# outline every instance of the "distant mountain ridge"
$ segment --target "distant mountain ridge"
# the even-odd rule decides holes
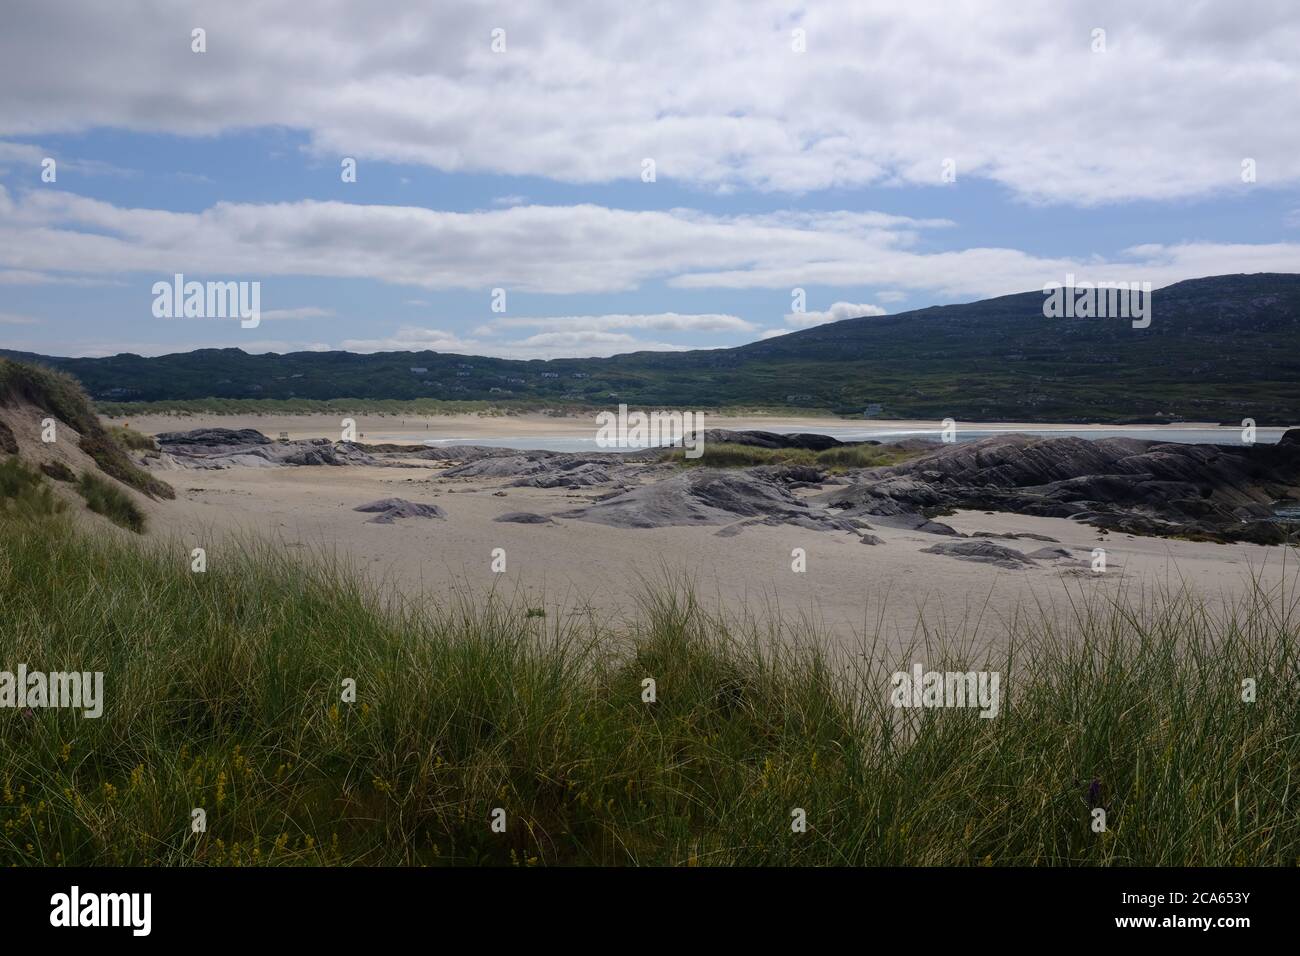
[[[103,358],[59,358],[0,350],[0,355],[47,364],[75,375],[97,401],[170,401],[215,398],[312,399],[474,399],[699,407],[727,405],[784,405],[859,415],[871,405],[878,417],[1104,422],[1192,420],[1290,424],[1300,422],[1300,273],[1264,273],[1191,279],[1154,291],[1151,327],[1137,330],[1124,318],[1044,318],[1042,291],[880,316],[844,320],[733,348],[679,352],[637,352],[600,359],[515,360],[431,352],[346,353],[337,351],[250,355],[238,349],[212,349],[148,358],[127,354]]]

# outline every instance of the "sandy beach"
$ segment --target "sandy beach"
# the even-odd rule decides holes
[[[1273,586],[1293,575],[1286,548],[1246,544],[1212,544],[1102,532],[1072,520],[965,511],[943,519],[958,532],[1042,535],[1070,553],[1070,558],[1012,570],[925,552],[937,535],[883,527],[873,530],[882,543],[866,547],[852,534],[779,526],[751,526],[735,537],[720,537],[715,527],[618,528],[566,519],[537,526],[494,521],[510,511],[549,515],[592,501],[606,491],[508,487],[504,480],[440,478],[445,462],[422,462],[412,467],[305,467],[167,471],[163,475],[177,490],[177,501],[150,503],[152,537],[176,541],[178,549],[208,547],[216,560],[234,536],[257,535],[294,551],[331,553],[354,563],[375,582],[436,601],[493,589],[559,615],[592,613],[612,622],[631,612],[644,585],[690,583],[705,603],[760,618],[776,609],[789,622],[810,622],[846,651],[877,634],[898,645],[922,636],[925,628],[996,643],[1014,614],[1042,606],[1063,610],[1089,595],[1120,595],[1140,601],[1143,589],[1190,587],[1213,603],[1247,593],[1253,573]],[[411,518],[378,525],[354,507],[390,496],[444,508],[446,519]],[[1048,546],[1042,539],[996,539],[1024,553]],[[1106,549],[1107,571],[1095,574],[1089,566],[1093,550]],[[498,427],[519,428],[520,422],[479,422],[485,439]],[[240,424],[274,434],[279,421],[251,420]],[[792,550],[806,551],[806,572],[792,571]],[[497,547],[507,555],[504,574],[490,570]]]

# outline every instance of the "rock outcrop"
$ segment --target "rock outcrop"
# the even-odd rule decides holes
[[[806,433],[783,434],[757,430],[738,431],[723,429],[706,429],[704,435],[704,444],[737,444],[767,449],[798,449],[818,451],[855,444],[879,445],[878,441],[854,442],[845,442],[826,435]]]
[[[843,516],[812,508],[803,500],[795,496],[780,482],[756,469],[733,471],[698,468],[641,486],[558,516],[629,528],[653,528],[688,525],[734,525],[738,518],[747,519],[740,527],[752,524],[792,524],[817,530],[838,530],[856,533],[862,523]]]
[[[1295,532],[1294,526],[1275,520],[1274,505],[1279,501],[1300,499],[1300,430],[1292,429],[1279,444],[1229,445],[1171,443],[1127,438],[1086,439],[1004,435],[946,447],[906,463],[859,472],[850,485],[830,490],[817,497],[817,503],[853,516],[937,515],[951,509],[972,509],[1078,519],[1108,530],[1219,541],[1284,542]]]
[[[288,441],[274,441],[254,429],[205,428],[181,432],[165,432],[156,436],[161,454],[156,458],[146,459],[145,463],[153,467],[172,468],[221,469],[237,466],[250,467],[266,467],[320,465],[377,465],[386,463],[370,454],[361,444],[347,442],[336,442],[323,438]]]
[[[525,524],[554,524],[555,522],[548,516],[530,512],[510,512],[501,515],[493,519],[495,522]]]
[[[555,516],[642,529],[697,524],[724,526],[719,534],[732,535],[753,524],[778,524],[861,533],[867,517],[879,526],[957,537],[958,533],[937,518],[958,508],[1073,519],[1110,531],[1221,541],[1276,543],[1296,540],[1299,522],[1278,519],[1274,509],[1279,502],[1300,502],[1300,429],[1289,430],[1278,444],[1232,445],[1190,444],[1126,438],[1041,437],[1013,434],[930,448],[927,454],[897,465],[865,469],[832,478],[821,467],[785,464],[734,470],[678,467],[658,461],[659,452],[578,454],[465,446],[370,446],[319,439],[277,442],[254,430],[208,429],[158,434],[160,454],[147,460],[152,467],[222,468],[352,464],[418,467],[410,458],[449,462],[443,478],[501,479],[510,487],[582,489],[612,485],[609,494],[585,507]],[[846,444],[828,436],[709,430],[705,440],[775,448],[825,449]],[[805,498],[794,491],[819,491]]]
[[[441,476],[448,478],[495,478],[514,479],[507,484],[513,487],[555,488],[586,488],[622,481],[657,467],[646,463],[643,458],[613,453],[575,454],[545,451],[527,451],[498,456],[483,457],[448,468]]]
[[[375,513],[375,517],[371,518],[368,523],[391,524],[397,519],[410,518],[431,518],[446,519],[447,512],[439,506],[413,502],[399,498],[382,499],[358,506],[352,510],[365,513]]]
[[[944,542],[922,549],[923,553],[941,554],[965,560],[989,564],[1010,569],[1021,569],[1034,566],[1033,561],[1015,549],[993,543],[986,540],[965,540],[953,542]]]

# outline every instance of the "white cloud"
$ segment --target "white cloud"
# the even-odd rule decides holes
[[[264,310],[260,312],[260,320],[301,320],[305,319],[329,317],[334,315],[333,310],[315,306],[299,307],[300,308]]]
[[[346,339],[341,344],[342,350],[358,352],[395,351],[431,351],[475,354],[476,342],[472,339],[466,339],[448,331],[414,326],[402,326],[392,335],[380,338],[362,339]]]
[[[467,0],[402,0],[385,5],[383,17],[364,5],[333,4],[305,16],[295,0],[172,6],[144,2],[9,0],[0,41],[0,129],[25,138],[105,127],[199,135],[266,125],[305,130],[316,153],[424,164],[448,171],[493,172],[583,183],[638,179],[642,157],[656,158],[659,177],[724,190],[743,188],[797,192],[828,187],[907,182],[939,185],[942,159],[955,159],[959,181],[985,177],[1028,199],[1084,204],[1134,198],[1163,199],[1239,190],[1242,156],[1258,160],[1260,187],[1300,181],[1300,126],[1284,119],[1300,82],[1300,6],[1267,0],[1188,4],[1183,0],[1093,0],[1008,6],[1003,2],[790,5],[782,0],[675,1],[646,5],[514,5],[507,10]],[[198,19],[208,31],[208,53],[190,53],[188,35]],[[1091,53],[1091,30],[1101,24],[1107,29],[1107,52]],[[490,30],[505,25],[508,52],[491,53]],[[790,31],[796,25],[807,31],[807,53],[792,53]]]
[[[850,318],[886,315],[886,310],[879,306],[870,304],[855,304],[844,302],[836,302],[827,311],[807,311],[800,313],[789,313],[785,315],[785,321],[789,325],[801,328],[811,327]]]
[[[59,277],[27,270],[0,270],[0,285],[27,285],[50,284],[57,282]]]
[[[393,335],[377,338],[344,340],[340,345],[344,350],[356,352],[400,351],[430,351],[520,359],[545,359],[563,357],[601,357],[641,350],[669,351],[680,350],[685,346],[662,342],[641,340],[625,333],[587,329],[577,330],[547,331],[520,339],[506,340],[489,338],[463,337],[445,330],[407,325],[400,327]],[[481,327],[475,334],[491,334],[493,330]]]
[[[0,285],[44,285],[91,286],[124,285],[121,281],[102,278],[91,278],[39,272],[17,269],[0,269]]]
[[[599,357],[644,350],[659,351],[673,351],[684,350],[685,346],[658,341],[642,340],[630,335],[614,332],[578,332],[556,331],[541,333],[518,340],[496,345],[489,345],[487,354],[519,358]]]
[[[0,164],[18,164],[30,167],[32,173],[39,174],[41,162],[49,154],[36,145],[20,143],[0,141]]]
[[[40,324],[41,320],[25,315],[7,312],[0,312],[0,325],[29,325]]]
[[[22,167],[26,167],[32,181],[40,181],[44,160],[50,158],[55,160],[54,171],[56,178],[60,172],[71,171],[82,175],[97,176],[111,175],[116,176],[133,176],[134,172],[100,160],[66,157],[57,152],[48,150],[34,144],[0,141],[0,164],[12,164]]]
[[[900,251],[890,252],[873,261],[842,259],[715,272],[701,272],[669,278],[669,285],[682,288],[791,288],[802,285],[856,286],[872,285],[885,281],[949,298],[980,298],[1041,289],[1046,282],[1063,282],[1067,274],[1073,274],[1081,281],[1150,281],[1155,288],[1190,278],[1233,273],[1294,272],[1300,259],[1300,243],[1269,243],[1265,244],[1191,242],[1172,244],[1148,244],[1125,249],[1123,258],[1107,259],[1097,256],[1077,258],[1045,257],[1007,248],[978,248],[923,254]]]
[[[669,312],[653,314],[616,314],[585,316],[543,317],[516,317],[499,319],[487,324],[486,328],[535,328],[551,331],[579,333],[589,331],[607,331],[615,329],[651,329],[661,331],[690,332],[750,332],[756,329],[754,324],[737,316],[722,314],[683,314]]]
[[[506,288],[511,291],[557,294],[625,292],[656,280],[681,289],[789,289],[819,285],[837,288],[889,286],[939,297],[976,298],[1032,290],[1073,273],[1081,280],[1150,281],[1156,287],[1187,278],[1235,272],[1293,271],[1300,260],[1300,243],[1188,243],[1135,245],[1116,258],[1040,256],[1012,248],[985,247],[936,252],[919,251],[919,236],[950,223],[867,212],[831,211],[722,216],[690,210],[630,211],[592,205],[523,207],[463,213],[422,208],[311,201],[265,204],[219,203],[198,213],[120,207],[63,191],[31,190],[14,199],[0,186],[0,270],[27,273],[71,272],[85,280],[137,273],[144,295],[154,280],[180,272],[235,279],[268,281],[280,275],[367,279],[434,290]]]

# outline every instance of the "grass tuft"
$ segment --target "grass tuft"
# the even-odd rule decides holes
[[[76,486],[79,494],[84,498],[89,509],[108,518],[119,526],[138,533],[143,533],[146,522],[145,515],[128,494],[111,481],[89,472],[85,472],[80,477]]]
[[[124,450],[133,451],[153,452],[158,450],[158,444],[152,436],[139,432],[124,425],[110,425],[106,430],[110,437],[114,439]]]
[[[17,457],[9,457],[0,461],[0,515],[45,516],[56,514],[63,510],[64,504],[54,496],[50,487],[42,480],[41,475],[31,470]]]
[[[41,472],[52,479],[66,483],[71,483],[77,480],[76,474],[65,464],[57,460],[50,460],[40,463],[39,467]]]
[[[1217,611],[1187,593],[1137,595],[1120,603],[1087,596],[1065,614],[1026,614],[1011,623],[1004,650],[983,657],[938,636],[892,653],[870,643],[843,659],[771,622],[756,628],[709,613],[682,587],[649,590],[634,623],[615,633],[567,615],[538,616],[496,597],[419,607],[372,591],[347,567],[322,558],[305,561],[256,542],[210,554],[207,573],[190,572],[187,544],[149,545],[78,532],[66,518],[0,518],[0,661],[32,669],[104,672],[103,717],[48,708],[0,719],[0,864],[137,865],[559,864],[782,865],[1294,865],[1300,857],[1300,709],[1295,696],[1297,625],[1293,594],[1263,594]],[[963,710],[896,711],[888,702],[890,675],[915,661],[934,669],[996,669],[1003,675],[1003,709],[991,720]],[[1107,809],[1107,831],[1090,829],[1094,801]],[[808,832],[791,832],[792,809],[807,811]],[[205,808],[207,832],[192,833],[191,810]],[[505,834],[488,826],[495,807],[506,810]],[[1253,704],[1241,699],[1247,677],[1258,685]]]

